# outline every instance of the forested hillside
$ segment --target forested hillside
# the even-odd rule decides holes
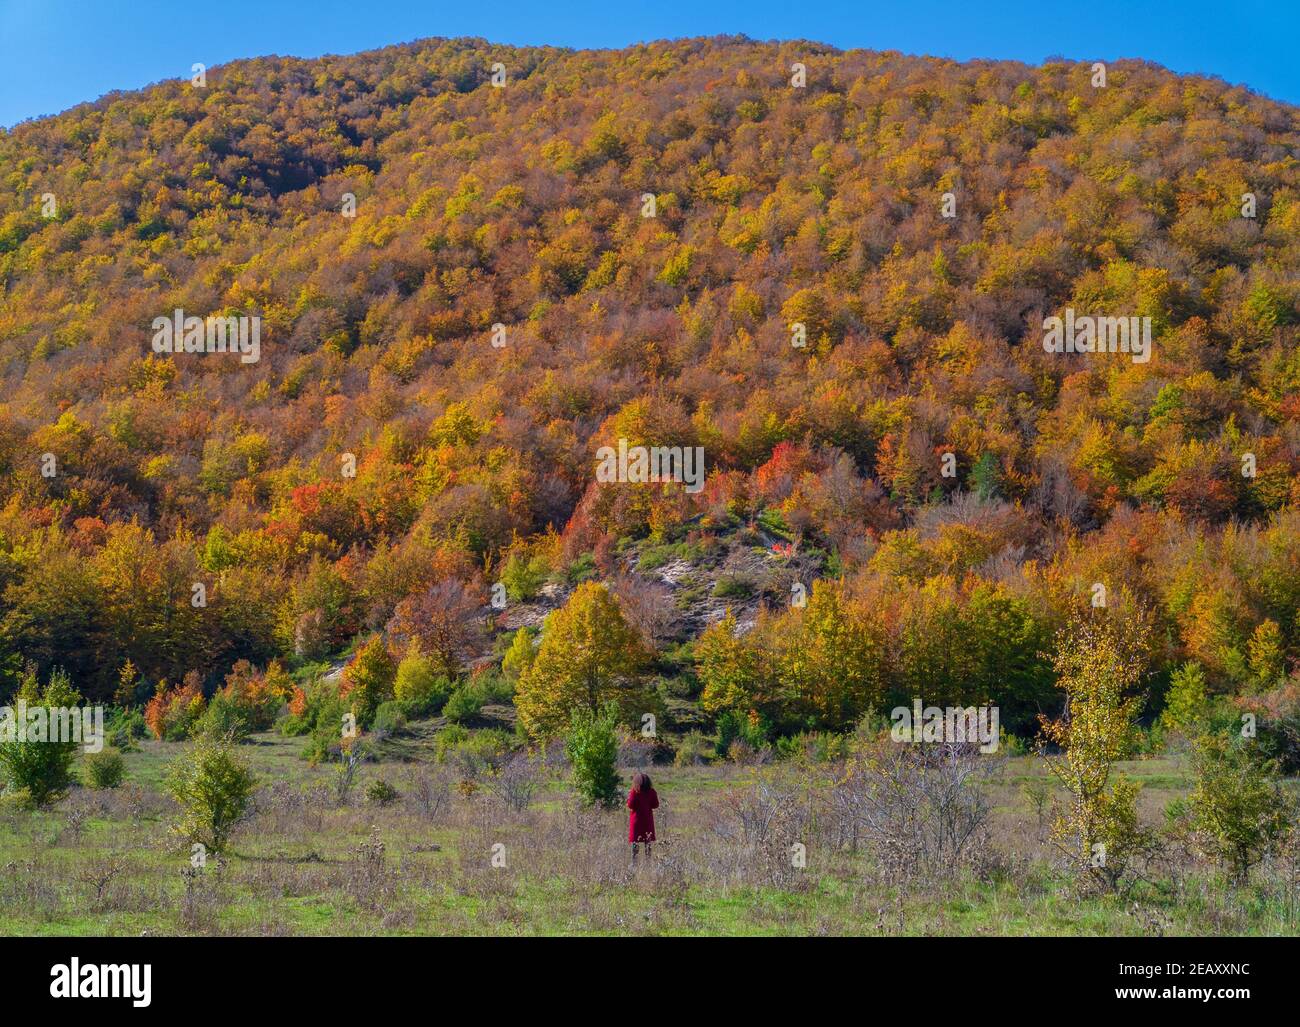
[[[1276,719],[1300,717],[1300,509],[1300,111],[1242,89],[1132,61],[1093,66],[945,60],[718,37],[594,52],[430,40],[347,57],[249,60],[102,100],[0,134],[0,696],[61,666],[85,698],[143,704],[162,681],[213,690],[242,659],[235,685],[359,649],[358,669],[344,678],[370,714],[392,691],[393,665],[418,649],[452,680],[474,668],[514,689],[527,730],[545,735],[565,712],[563,632],[596,623],[613,649],[602,680],[639,707],[743,716],[767,730],[845,729],[893,697],[1002,704],[1004,727],[1026,733],[1059,705],[1051,654],[1057,630],[1098,609],[1144,628],[1140,656],[1148,715],[1161,712],[1172,674],[1186,702],[1230,701]],[[596,481],[598,447],[630,444],[703,447],[705,488]],[[261,317],[260,360],[222,353],[155,353],[153,320],[185,314]],[[1151,319],[1152,357],[1044,351],[1044,318],[1076,314]],[[564,610],[551,651],[511,616],[548,596]],[[489,605],[495,583],[505,584],[505,610]]]

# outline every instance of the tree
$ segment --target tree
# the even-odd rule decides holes
[[[223,850],[231,832],[248,813],[256,779],[249,769],[234,754],[233,741],[204,736],[198,739],[189,753],[179,759],[169,769],[165,784],[167,791],[180,807],[182,816],[173,829],[186,841],[200,843],[216,853]]]
[[[1176,669],[1172,675],[1166,699],[1166,706],[1161,718],[1166,727],[1189,737],[1194,737],[1206,728],[1205,722],[1210,709],[1204,672],[1196,661],[1188,661]]]
[[[352,709],[359,725],[369,725],[373,720],[376,711],[382,703],[394,697],[396,669],[381,635],[375,633],[359,648],[353,660],[343,671],[340,695],[351,702]]]
[[[40,689],[34,671],[29,671],[17,695],[29,714],[39,711],[39,719],[35,721],[29,716],[25,726],[16,722],[17,710],[11,710],[8,719],[0,724],[0,768],[8,786],[17,790],[24,802],[36,807],[44,806],[64,795],[72,781],[71,769],[79,747],[77,739],[56,737],[66,718],[60,715],[71,710],[76,716],[81,697],[61,670],[52,673],[44,689]]]
[[[387,628],[397,646],[407,646],[412,638],[418,641],[420,650],[435,661],[441,673],[450,678],[459,677],[465,663],[481,652],[484,641],[484,625],[481,618],[483,603],[479,590],[457,579],[446,579],[431,586],[421,593],[400,601]]]
[[[438,705],[451,694],[450,684],[446,678],[440,675],[434,661],[419,651],[417,643],[412,642],[406,654],[397,666],[394,687],[394,696],[398,701],[410,704],[425,712],[435,712]]]
[[[517,683],[519,678],[532,664],[536,655],[534,640],[537,631],[524,626],[516,630],[502,660],[502,674],[511,683]]]
[[[841,584],[823,578],[815,582],[806,607],[788,613],[777,643],[779,658],[777,671],[785,701],[815,726],[829,730],[842,730],[852,725],[882,698],[885,681],[885,638],[873,613],[865,604],[851,604]]]
[[[1275,847],[1295,823],[1295,803],[1277,780],[1275,762],[1262,759],[1246,741],[1217,734],[1202,735],[1193,747],[1192,764],[1198,782],[1184,804],[1202,851],[1230,868],[1234,882],[1245,884],[1252,866]],[[1181,810],[1174,805],[1175,816]]]
[[[638,678],[648,658],[637,632],[627,622],[614,598],[603,584],[589,581],[578,586],[565,605],[547,618],[539,651],[532,663],[518,679],[516,702],[521,723],[531,737],[550,737],[561,731],[575,709],[586,709],[594,714],[610,701],[624,706],[638,692]]]
[[[573,710],[566,746],[566,752],[572,767],[575,791],[588,803],[608,806],[617,803],[619,782],[616,766],[618,751],[617,725],[619,708],[611,702],[597,712],[583,707]]]
[[[1149,617],[1125,592],[1116,607],[1087,615],[1059,632],[1054,662],[1059,687],[1066,693],[1065,713],[1057,720],[1042,719],[1043,740],[1061,750],[1057,756],[1040,749],[1048,768],[1069,793],[1067,805],[1055,818],[1053,838],[1081,875],[1114,890],[1150,844],[1150,837],[1139,825],[1135,804],[1140,785],[1126,780],[1111,782],[1112,764],[1126,755],[1131,744],[1132,725],[1141,700],[1132,692],[1146,670],[1152,630]]]
[[[770,699],[762,693],[761,687],[766,678],[762,671],[765,661],[751,637],[736,637],[736,619],[729,608],[722,620],[712,623],[698,638],[694,650],[697,674],[703,685],[701,704],[706,713],[715,716],[725,711],[747,712],[767,705]]]

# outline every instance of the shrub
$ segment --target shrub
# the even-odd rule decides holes
[[[1238,714],[1253,714],[1256,720],[1256,729],[1260,748],[1266,756],[1277,761],[1279,771],[1288,774],[1300,773],[1300,678],[1293,678],[1287,683],[1263,693],[1237,698],[1233,704]],[[1239,716],[1231,722],[1233,727],[1239,730],[1242,722]]]
[[[15,731],[10,738],[8,728],[0,731],[0,771],[9,787],[20,793],[23,802],[37,807],[44,806],[65,794],[72,781],[71,768],[80,746],[77,741],[58,742],[29,732],[21,739]],[[16,698],[24,701],[29,709],[40,706],[51,708],[74,708],[81,702],[81,696],[71,685],[66,674],[55,670],[42,692],[33,673],[25,677]]]
[[[712,743],[705,735],[698,731],[690,731],[679,740],[674,757],[674,766],[686,766],[699,765],[709,761],[714,755],[714,748]]]
[[[527,601],[535,597],[551,571],[548,561],[540,554],[528,556],[516,551],[510,554],[500,572],[500,580],[505,587],[507,595],[512,601],[518,602]]]
[[[386,806],[397,800],[400,796],[396,789],[385,780],[381,778],[372,782],[366,789],[366,797],[369,802],[382,806]]]
[[[450,724],[435,736],[435,759],[440,763],[445,762],[450,754],[470,738],[471,732],[466,728],[458,724]]]
[[[729,750],[733,741],[739,740],[752,750],[757,751],[767,746],[770,730],[767,720],[756,712],[744,713],[737,710],[727,710],[717,716],[718,741],[717,745],[718,751],[724,752]]]
[[[515,812],[522,812],[528,809],[539,785],[534,762],[524,753],[520,752],[503,761],[486,780],[486,787],[496,798]]]
[[[471,731],[457,725],[450,725],[438,735],[435,745],[436,758],[441,762],[450,761],[459,765],[464,772],[474,775],[498,763],[515,745],[515,738],[503,729],[493,728]]]
[[[120,751],[124,752],[136,749],[135,740],[145,737],[148,732],[143,713],[137,710],[123,710],[116,711],[111,715],[106,733],[108,742]]]
[[[201,843],[214,852],[221,851],[235,826],[247,815],[256,781],[252,773],[234,754],[233,744],[230,740],[200,737],[190,752],[170,766],[165,784],[167,792],[180,806],[181,818],[173,830],[187,841]]]
[[[144,716],[147,726],[156,739],[163,741],[182,741],[190,735],[206,708],[206,704],[197,675],[190,674],[180,686],[170,689],[165,681],[159,681],[155,695],[147,705]]]
[[[378,708],[383,702],[393,698],[396,669],[380,634],[375,634],[358,650],[353,660],[344,670],[339,695],[348,700],[360,726],[370,726]]]
[[[243,741],[251,732],[246,710],[223,691],[215,694],[204,712],[194,724],[192,730],[192,734]]]
[[[837,763],[845,761],[851,754],[851,735],[828,732],[805,732],[797,735],[780,738],[776,743],[776,751],[782,758],[813,763]]]
[[[472,719],[478,714],[486,702],[486,696],[470,682],[466,682],[456,689],[448,699],[443,709],[443,714],[454,723],[463,723]]]
[[[414,715],[432,715],[442,709],[452,691],[451,682],[438,672],[436,664],[432,659],[421,654],[418,649],[413,647],[397,666],[394,693],[396,699],[408,704]]]
[[[339,749],[342,739],[344,715],[350,712],[350,705],[340,696],[337,681],[320,679],[301,691],[290,704],[290,712],[278,725],[279,732],[287,736],[308,734],[312,737],[299,755],[313,764],[326,759]]]
[[[747,598],[754,593],[754,583],[743,576],[729,575],[718,578],[713,589],[713,597],[718,598]]]
[[[517,682],[519,678],[531,665],[537,653],[533,643],[536,631],[525,626],[515,631],[510,644],[503,657],[501,667],[504,677],[511,682]]]
[[[225,679],[225,684],[209,704],[209,710],[220,701],[227,709],[216,716],[216,729],[220,731],[220,721],[243,722],[242,734],[270,729],[274,723],[277,712],[293,695],[292,681],[275,660],[269,664],[265,673],[256,671],[247,660],[239,660]]]
[[[97,753],[87,753],[83,759],[86,785],[96,789],[110,789],[118,787],[123,781],[125,774],[125,763],[120,752],[113,748],[106,748]]]
[[[373,726],[374,732],[381,732],[390,735],[402,730],[407,725],[407,704],[397,701],[389,701],[380,705],[375,715]]]
[[[1192,762],[1198,784],[1185,801],[1185,812],[1201,849],[1207,855],[1230,868],[1234,881],[1240,884],[1247,880],[1251,866],[1274,849],[1290,828],[1295,814],[1294,804],[1276,778],[1276,762],[1262,758],[1248,742],[1219,735],[1205,735],[1193,747]],[[1184,811],[1180,804],[1172,804],[1173,816],[1177,817]]]
[[[1161,716],[1161,722],[1166,729],[1190,736],[1194,735],[1205,729],[1209,708],[1209,701],[1204,672],[1198,663],[1189,661],[1176,669],[1172,675],[1166,699],[1166,706]]]
[[[617,803],[620,782],[616,769],[619,745],[616,728],[617,720],[617,706],[608,703],[598,713],[583,709],[575,710],[572,715],[566,747],[566,753],[573,769],[573,784],[580,797],[588,803],[609,806]]]

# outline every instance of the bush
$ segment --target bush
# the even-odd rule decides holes
[[[29,734],[21,740],[15,731],[10,739],[7,728],[0,731],[0,771],[8,787],[21,794],[23,803],[38,807],[46,805],[65,794],[72,781],[71,767],[80,747],[77,741],[60,742]],[[38,706],[50,708],[72,708],[78,706],[82,697],[71,685],[66,674],[55,670],[42,692],[33,673],[26,676],[16,698],[25,701],[29,710]]]
[[[845,761],[851,754],[852,735],[827,732],[804,732],[796,735],[781,738],[776,741],[776,752],[781,758],[810,763],[837,763]]]
[[[732,575],[720,577],[713,588],[713,597],[718,598],[747,598],[753,594],[754,590],[753,582],[741,576]]]
[[[251,726],[244,710],[223,691],[215,694],[202,715],[194,722],[191,734],[220,738],[229,738],[235,741],[243,741],[251,732]]]
[[[434,661],[423,655],[416,649],[401,660],[397,668],[394,689],[396,700],[406,703],[414,716],[434,715],[443,708],[452,691],[452,684],[446,677],[438,673]]]
[[[182,685],[169,689],[165,681],[160,681],[155,695],[147,705],[144,716],[147,726],[156,739],[163,741],[181,741],[188,738],[207,707],[197,675],[187,675]]]
[[[519,602],[527,601],[536,596],[551,571],[548,561],[541,554],[528,557],[518,552],[511,552],[500,572],[500,581],[505,587],[507,595],[512,601]]]
[[[1230,708],[1232,712],[1222,721],[1223,727],[1238,731],[1242,728],[1241,714],[1252,714],[1255,718],[1259,746],[1267,757],[1277,761],[1279,772],[1286,774],[1300,773],[1300,679],[1294,678],[1281,686],[1259,694],[1236,698]]]
[[[464,683],[453,692],[443,708],[443,714],[452,722],[463,723],[476,717],[485,705],[492,703],[505,704],[510,702],[513,696],[513,688],[508,681],[493,673],[482,673]]]
[[[493,728],[471,731],[459,725],[450,725],[438,734],[435,744],[435,754],[439,762],[452,761],[459,764],[463,770],[475,773],[499,762],[515,745],[514,736],[501,729]]]
[[[279,732],[285,736],[311,735],[300,756],[312,763],[318,763],[338,751],[342,741],[343,718],[350,710],[349,704],[340,696],[337,682],[321,679],[298,691],[289,705],[289,713],[277,725]]]
[[[699,765],[709,761],[714,755],[714,748],[712,743],[705,735],[698,731],[691,731],[682,737],[677,746],[674,758],[674,766],[686,766]]]
[[[251,732],[267,730],[273,726],[277,712],[293,695],[292,681],[275,660],[271,662],[264,673],[256,671],[247,660],[239,660],[226,677],[224,686],[212,699],[209,710],[220,701],[227,708],[215,717],[213,724],[203,726],[201,730],[213,729],[223,734],[222,723],[242,723],[241,737]]]
[[[1277,762],[1263,758],[1251,743],[1219,735],[1206,735],[1197,740],[1192,752],[1192,764],[1197,777],[1196,787],[1184,802],[1171,804],[1170,815],[1175,819],[1186,818],[1203,853],[1229,868],[1236,883],[1246,883],[1251,866],[1275,849],[1292,825],[1296,807],[1276,778]]]
[[[123,752],[131,751],[137,748],[135,741],[144,737],[148,732],[143,713],[137,710],[124,710],[116,710],[110,717],[106,733],[109,744]]]
[[[370,726],[379,706],[385,701],[394,698],[396,669],[381,636],[376,634],[357,650],[356,655],[343,671],[339,695],[349,700],[359,726]]]
[[[399,701],[389,701],[380,705],[376,712],[372,730],[390,735],[398,732],[405,728],[407,721],[407,712],[409,708],[407,704]]]
[[[520,676],[531,666],[537,652],[533,641],[538,632],[526,626],[517,629],[511,639],[511,643],[503,657],[501,665],[502,674],[508,681],[517,682]]]
[[[200,737],[190,752],[175,762],[169,769],[165,784],[168,793],[180,806],[182,817],[173,830],[187,841],[201,843],[214,853],[222,850],[232,830],[248,814],[252,792],[256,783],[253,774],[234,754],[233,742],[223,739]]]
[[[369,802],[382,806],[386,806],[397,800],[400,796],[396,789],[381,777],[372,782],[366,789],[366,797]]]
[[[83,760],[83,765],[85,772],[85,782],[89,787],[97,789],[110,789],[118,787],[123,781],[125,774],[125,763],[120,752],[113,748],[107,748],[97,753],[87,753]]]
[[[617,804],[620,783],[616,768],[619,746],[617,732],[617,707],[609,703],[598,713],[581,709],[573,712],[565,751],[573,769],[573,784],[580,797],[588,803],[609,806]]]
[[[739,740],[752,750],[757,751],[767,747],[770,729],[767,719],[756,713],[745,713],[735,710],[727,710],[718,715],[716,722],[718,731],[717,749],[721,752],[729,751],[733,742]]]

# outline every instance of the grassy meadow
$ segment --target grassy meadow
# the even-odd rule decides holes
[[[817,764],[663,766],[651,768],[662,803],[653,862],[630,866],[626,811],[582,808],[574,799],[562,759],[540,759],[527,778],[536,788],[506,787],[489,772],[436,763],[418,739],[403,751],[408,760],[363,763],[347,795],[336,787],[337,767],[300,760],[301,740],[264,732],[238,750],[259,777],[255,808],[223,853],[198,870],[170,828],[176,809],[161,787],[166,768],[189,744],[146,741],[126,754],[127,780],[117,789],[77,788],[51,808],[34,812],[6,806],[0,814],[0,933],[12,935],[1143,935],[1300,934],[1300,862],[1293,851],[1256,868],[1248,886],[1232,887],[1214,868],[1171,858],[1168,872],[1139,883],[1126,895],[1078,895],[1050,857],[1051,785],[1042,762],[1031,756],[1011,757],[984,787],[991,807],[988,835],[958,872],[940,879],[897,870],[832,830],[823,809],[834,768]],[[1145,822],[1158,823],[1165,805],[1192,787],[1182,759],[1171,756],[1119,764],[1119,772],[1143,782],[1139,808]],[[759,797],[763,785],[778,789],[800,806],[807,866],[794,867],[785,847],[763,839],[754,825],[771,814]],[[399,793],[385,804],[366,797],[379,777]]]

